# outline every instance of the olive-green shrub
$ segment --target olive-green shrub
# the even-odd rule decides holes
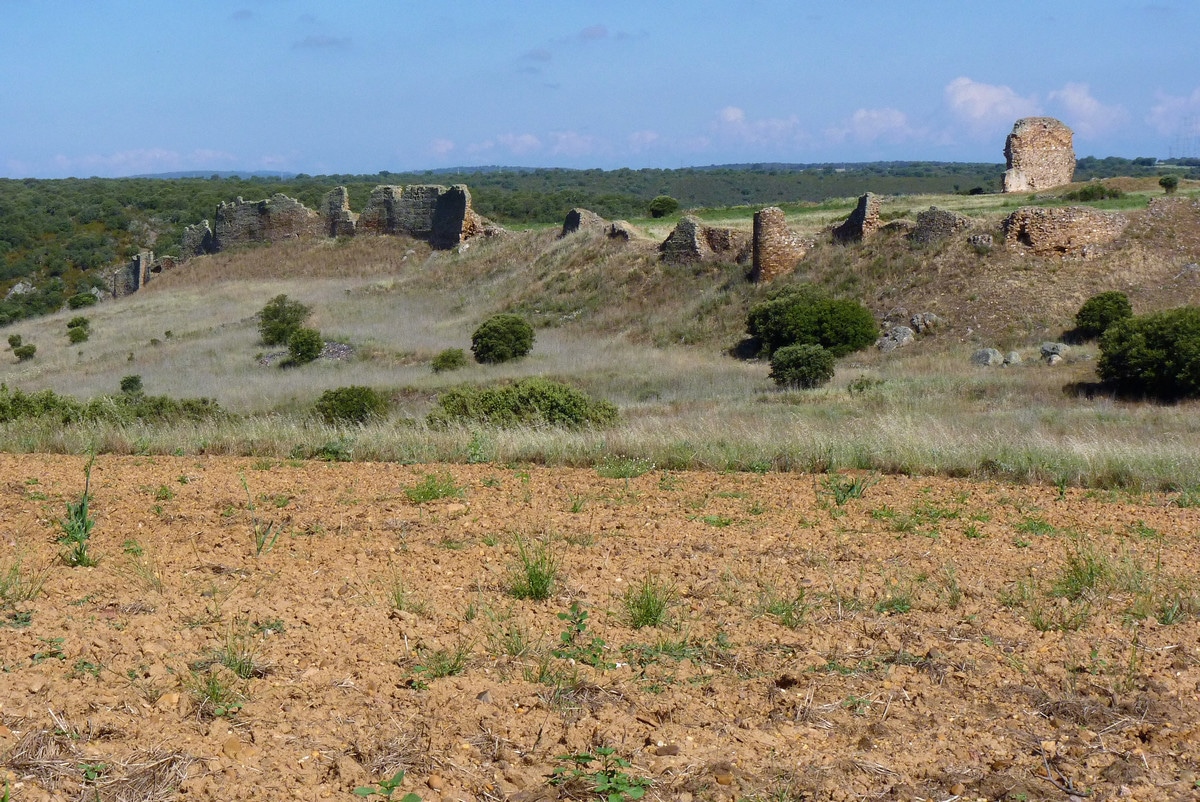
[[[1118,291],[1110,291],[1097,294],[1086,300],[1075,315],[1075,334],[1082,339],[1094,339],[1100,337],[1109,326],[1119,320],[1132,317],[1133,313],[1131,304],[1125,293]]]
[[[526,356],[531,351],[534,340],[534,333],[531,325],[519,315],[504,313],[492,316],[483,322],[472,335],[472,351],[477,362],[487,364],[500,363]]]
[[[436,409],[428,415],[427,422],[433,427],[443,427],[452,423],[471,423],[507,428],[525,425],[573,428],[606,426],[616,422],[618,409],[609,402],[595,399],[568,385],[536,376],[502,386],[483,388],[465,386],[444,392],[438,397]]]
[[[819,345],[802,344],[786,346],[778,349],[772,354],[770,362],[771,368],[770,376],[778,385],[791,388],[810,389],[823,385],[833,378],[835,358],[831,352]]]
[[[431,367],[434,373],[438,373],[460,369],[467,365],[467,361],[464,350],[460,348],[447,348],[437,354],[431,362]]]
[[[750,309],[747,319],[747,333],[759,341],[765,354],[769,355],[779,348],[799,344],[820,345],[837,358],[866,347],[877,339],[878,327],[872,313],[857,301],[828,298],[820,289],[808,283],[784,287]]]
[[[363,423],[386,414],[388,407],[388,402],[385,396],[371,387],[354,385],[328,390],[323,393],[315,404],[315,411],[329,424],[343,423]]]
[[[1124,319],[1113,323],[1102,335],[1099,342],[1101,353],[1097,365],[1098,377],[1124,392],[1164,399],[1200,396],[1200,307],[1181,307]]]
[[[286,345],[292,335],[307,319],[311,313],[311,308],[297,301],[290,300],[287,295],[281,294],[270,300],[259,313],[259,330],[263,343],[267,345]]]
[[[292,332],[288,340],[289,358],[287,362],[292,365],[306,364],[313,361],[319,357],[324,347],[324,341],[319,331],[309,328],[301,327]]]

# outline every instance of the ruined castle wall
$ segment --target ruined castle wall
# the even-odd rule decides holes
[[[276,193],[266,200],[246,202],[240,196],[233,202],[224,202],[218,205],[215,218],[214,236],[218,248],[223,249],[236,245],[253,242],[275,242],[298,237],[318,236],[321,232],[321,219],[318,213],[306,207],[298,201],[280,193]]]
[[[1039,255],[1091,256],[1103,246],[1113,241],[1123,232],[1129,221],[1124,214],[1097,210],[1087,207],[1022,207],[1010,215],[1003,224],[1006,246],[1026,246]]]
[[[787,227],[784,212],[777,207],[768,207],[755,213],[752,246],[752,268],[751,277],[754,282],[769,281],[793,271],[808,249],[807,243]]]
[[[880,216],[881,202],[879,196],[869,192],[861,196],[855,209],[844,223],[833,229],[833,237],[836,242],[845,243],[857,242],[868,237],[877,231],[880,226]]]

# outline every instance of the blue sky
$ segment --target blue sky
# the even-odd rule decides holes
[[[867,0],[811,2],[778,0],[596,1],[253,0],[0,0],[0,177],[112,176],[180,170],[279,170],[314,174],[364,173],[485,164],[576,167],[675,167],[740,162],[919,160],[1003,162],[1003,141],[1018,117],[1055,116],[1074,128],[1077,156],[1199,156],[1200,126],[1200,3],[1190,0]]]

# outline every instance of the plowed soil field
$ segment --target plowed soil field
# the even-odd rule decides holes
[[[904,477],[668,473],[631,462],[577,470],[533,466],[324,463],[205,457],[96,457],[90,476],[88,567],[68,565],[61,523],[84,491],[85,457],[0,454],[0,780],[13,800],[348,800],[406,771],[394,799],[413,793],[425,800],[593,798],[596,779],[653,799],[1196,799],[1200,744],[1200,511],[1189,498]],[[538,567],[553,577],[546,599],[517,598]]]

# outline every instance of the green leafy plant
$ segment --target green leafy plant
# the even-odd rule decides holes
[[[434,373],[441,373],[460,369],[466,367],[467,363],[467,359],[464,350],[460,348],[447,348],[438,353],[431,361],[431,368]]]
[[[204,671],[192,671],[189,679],[185,680],[185,686],[197,704],[197,712],[201,717],[208,720],[233,716],[245,705],[246,697],[240,686],[238,679],[226,669],[211,667]]]
[[[491,388],[458,387],[439,394],[437,408],[427,416],[430,427],[439,428],[455,423],[473,423],[504,428],[527,426],[551,426],[569,428],[596,427],[611,425],[618,419],[618,409],[609,402],[594,399],[581,391],[560,382],[538,377],[532,377],[513,383]]]
[[[550,598],[557,578],[558,564],[548,538],[531,546],[522,538],[518,536],[515,540],[517,549],[517,558],[510,570],[510,594],[516,598],[542,601]]]
[[[440,476],[428,473],[421,482],[414,486],[405,488],[404,492],[409,501],[415,504],[420,504],[445,498],[460,497],[465,496],[465,489],[455,484],[453,476],[448,473]]]
[[[615,755],[615,748],[599,747],[594,750],[595,754],[587,753],[560,754],[556,759],[566,765],[555,768],[550,779],[550,785],[567,789],[573,787],[593,793],[597,798],[611,802],[642,799],[652,782],[647,778],[632,775],[625,770],[631,767],[631,762]]]
[[[120,381],[120,391],[127,396],[139,396],[143,394],[144,390],[142,378],[140,375],[129,375],[124,377]]]
[[[833,378],[835,371],[835,360],[832,353],[819,345],[811,344],[799,344],[780,347],[771,354],[769,377],[779,386],[792,389],[812,389],[826,384]]]
[[[354,385],[324,391],[315,404],[315,412],[329,424],[348,423],[362,424],[376,418],[382,417],[387,413],[388,401],[384,395],[371,387]]]
[[[598,668],[610,668],[614,665],[605,660],[604,653],[606,645],[604,640],[597,636],[588,638],[588,622],[589,614],[577,601],[572,603],[568,612],[559,612],[556,617],[566,622],[567,626],[560,635],[559,645],[552,653],[554,657],[571,660]]]
[[[812,605],[806,601],[806,591],[802,587],[796,596],[792,597],[780,595],[775,588],[768,586],[760,593],[759,608],[762,613],[776,617],[781,625],[793,629],[799,626],[805,619]]]
[[[379,796],[389,800],[402,784],[406,773],[404,770],[399,770],[389,779],[380,781],[377,785],[356,787],[352,793],[357,796],[365,798],[373,796]],[[414,793],[409,793],[400,798],[399,802],[421,802],[421,797]]]
[[[1097,372],[1100,378],[1125,392],[1167,400],[1200,395],[1200,307],[1182,307],[1118,320],[1106,329],[1099,342],[1101,354],[1097,363]]]
[[[658,195],[649,202],[647,209],[652,218],[660,218],[672,215],[678,211],[680,207],[679,201],[669,195]]]
[[[99,302],[96,295],[90,292],[82,292],[70,296],[67,300],[68,305],[72,310],[92,306]]]
[[[259,519],[254,501],[244,474],[240,474],[242,486],[247,497],[247,508],[251,515],[252,534],[256,557],[272,549],[278,539],[279,531],[275,527],[275,522],[263,522]]]
[[[48,570],[24,571],[22,560],[18,559],[6,565],[0,566],[0,606],[9,606],[19,602],[31,601],[36,598],[41,591],[48,576]]]
[[[1168,195],[1174,194],[1179,185],[1179,180],[1178,176],[1172,175],[1164,175],[1159,179],[1158,184],[1164,191]]]
[[[747,319],[747,333],[759,341],[765,354],[769,355],[778,349],[792,345],[821,345],[836,358],[869,346],[878,338],[878,327],[871,312],[856,301],[827,298],[820,289],[808,284],[797,284],[784,287],[750,309]]]
[[[484,364],[492,364],[501,363],[526,356],[532,349],[535,337],[532,327],[526,320],[518,315],[505,313],[492,316],[483,322],[472,335],[472,351],[477,362]]]
[[[22,335],[18,334],[13,334],[8,336],[7,341],[11,349],[19,348],[22,344]]]
[[[1133,316],[1132,306],[1126,294],[1119,291],[1110,291],[1097,294],[1086,300],[1075,315],[1075,335],[1083,339],[1094,339],[1100,337],[1113,323]]]
[[[633,629],[639,629],[645,627],[657,627],[667,623],[670,610],[675,600],[676,592],[674,585],[667,581],[661,580],[653,576],[647,576],[639,584],[628,586],[622,598],[625,622]]]
[[[319,331],[313,328],[297,327],[289,336],[287,342],[289,357],[280,365],[297,366],[313,362],[319,357],[324,347],[324,341]]]
[[[413,668],[413,672],[429,679],[434,679],[461,674],[466,668],[472,652],[473,645],[470,641],[460,640],[454,647],[447,649],[438,649],[422,652],[419,657],[420,662]]]
[[[83,492],[77,501],[67,501],[67,514],[58,522],[63,534],[58,538],[58,542],[68,547],[62,555],[63,563],[73,567],[93,567],[99,562],[89,551],[90,539],[95,523],[90,514],[90,476],[95,457],[93,453],[85,467],[85,484]]]
[[[281,294],[270,300],[259,313],[259,330],[263,343],[269,346],[287,344],[291,336],[307,320],[311,313],[311,309],[302,303],[289,299],[287,295]]]
[[[13,353],[21,363],[30,360],[35,356],[36,350],[36,345],[32,344],[25,344],[12,349]]]
[[[822,483],[825,494],[834,501],[837,506],[844,506],[849,500],[862,498],[868,489],[878,481],[875,477],[834,474],[825,477]]]

